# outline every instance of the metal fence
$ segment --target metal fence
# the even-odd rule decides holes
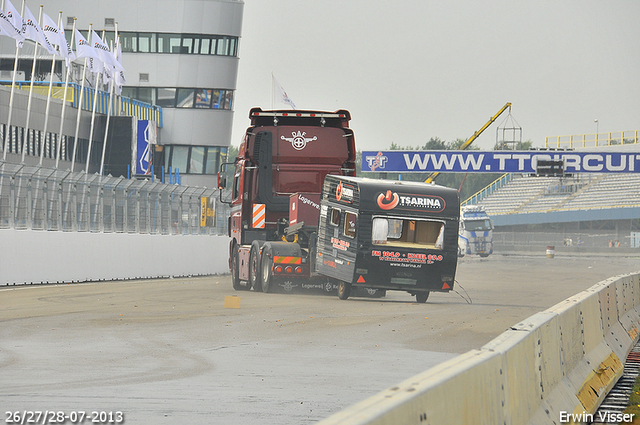
[[[496,246],[511,246],[516,248],[538,247],[553,246],[558,247],[567,246],[597,249],[638,247],[637,242],[632,238],[633,232],[620,234],[612,231],[604,231],[596,233],[590,230],[575,230],[570,232],[494,232],[493,237],[493,241]]]
[[[59,170],[21,164],[12,164],[0,162],[0,228],[59,231],[138,233],[172,235],[218,235],[227,233],[228,206],[218,201],[219,191],[215,189],[164,184],[156,181],[124,178]],[[201,226],[201,213],[206,215],[206,210],[201,210],[201,201],[204,196],[213,201],[208,226]]]

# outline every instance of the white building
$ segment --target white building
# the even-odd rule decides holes
[[[126,71],[126,84],[121,95],[162,107],[162,114],[155,157],[155,173],[159,173],[158,167],[165,166],[165,174],[178,168],[183,184],[213,187],[221,155],[225,155],[231,139],[234,101],[238,68],[238,51],[244,4],[243,0],[113,0],[108,2],[93,0],[52,0],[45,4],[44,12],[55,20],[62,10],[62,24],[69,40],[74,20],[78,29],[86,36],[90,23],[99,35],[104,29],[107,40],[112,40],[117,25],[123,48],[122,63]],[[9,37],[0,37],[0,81],[12,74],[15,43]],[[44,99],[36,97],[30,128],[38,129],[43,119]],[[34,49],[25,46],[19,66],[26,80],[30,78],[31,61],[27,59]],[[70,108],[65,120],[64,135],[72,138],[75,128],[76,109]],[[1,93],[0,124],[6,125],[8,89],[3,88]],[[36,81],[51,66],[50,55],[39,54],[40,72],[36,72]],[[88,138],[89,112],[83,112],[82,129],[78,139]],[[24,111],[14,113],[11,127],[24,125]],[[59,125],[59,119],[51,118],[50,132],[55,134]],[[76,60],[75,78],[79,80],[81,75],[81,60]],[[51,117],[60,109],[61,101],[54,101]],[[25,103],[22,91],[15,102],[18,108]],[[37,17],[39,7],[30,3],[31,12]],[[28,156],[37,156],[37,147],[26,152]],[[15,7],[20,8],[21,0],[14,0]],[[98,171],[92,159],[91,171]]]

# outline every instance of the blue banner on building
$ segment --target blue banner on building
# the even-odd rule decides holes
[[[155,121],[145,120],[138,120],[137,125],[137,139],[135,153],[135,161],[133,167],[133,174],[138,175],[150,175],[153,155],[153,145],[156,144],[156,138],[157,130]]]
[[[562,160],[565,173],[635,173],[640,172],[640,154],[629,152],[587,152],[563,151],[455,151],[363,151],[362,156],[362,172],[423,172],[502,173],[536,173],[538,161]]]

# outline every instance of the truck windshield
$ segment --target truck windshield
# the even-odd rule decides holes
[[[396,247],[442,249],[443,243],[444,223],[438,221],[428,220],[406,219],[399,219],[383,217],[374,217],[372,224],[372,243],[375,245],[384,245]]]
[[[474,220],[464,221],[464,226],[465,230],[470,231],[483,231],[490,230],[492,229],[491,225],[491,221],[487,219],[483,219],[485,220]]]

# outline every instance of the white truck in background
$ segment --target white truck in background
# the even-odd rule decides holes
[[[487,257],[493,253],[493,222],[487,214],[482,206],[466,206],[461,208],[459,227],[459,239],[458,256],[462,257],[467,254],[478,255],[482,257]]]

